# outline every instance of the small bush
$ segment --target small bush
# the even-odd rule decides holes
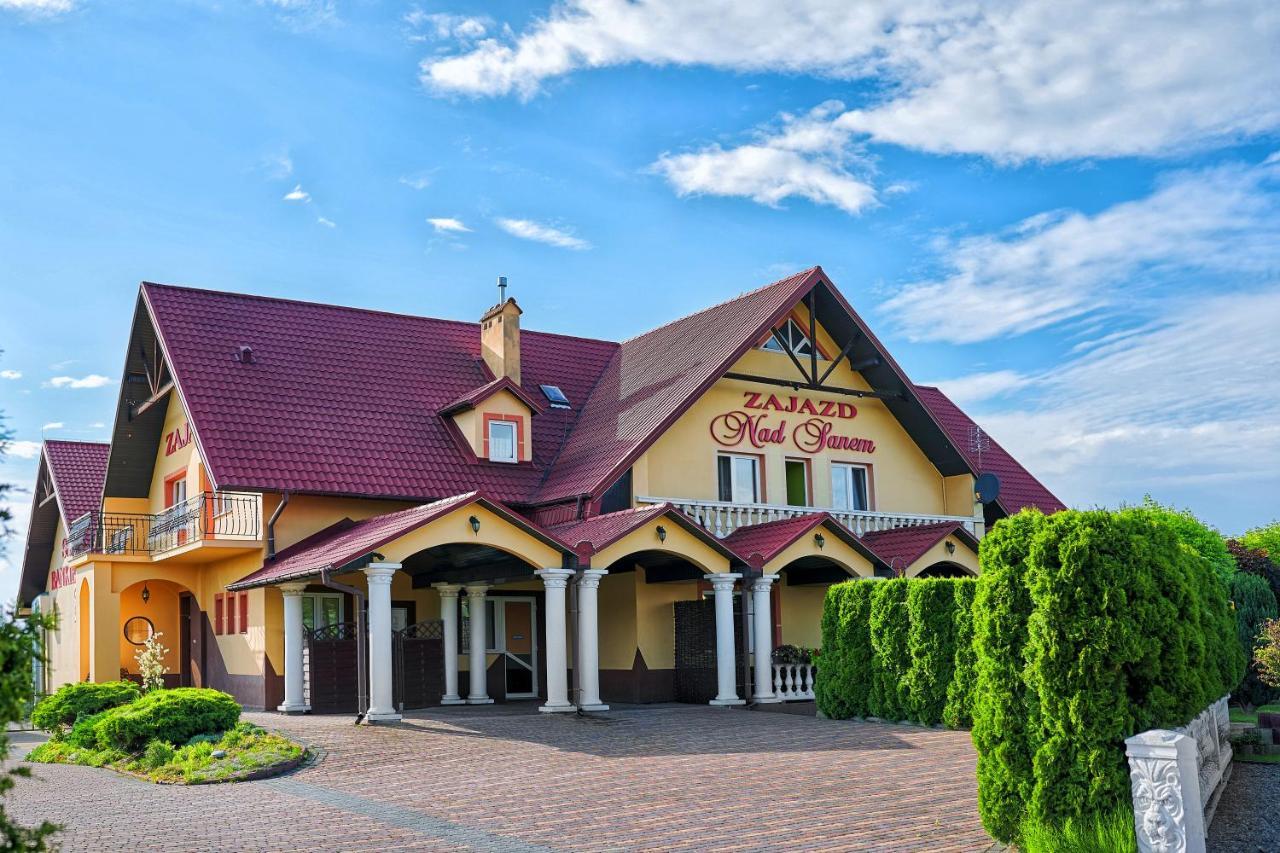
[[[173,760],[175,753],[173,746],[163,740],[152,740],[147,746],[143,758],[144,764],[151,769],[157,769],[169,763]]]
[[[64,737],[65,741],[71,746],[85,748],[97,748],[97,736],[96,732],[97,726],[110,711],[109,709],[95,714],[80,717],[72,728]]]
[[[909,646],[909,625],[906,604],[908,589],[908,579],[896,578],[875,583],[872,591],[870,613],[870,626],[873,668],[869,701],[871,715],[889,720],[904,720],[910,717],[909,702],[905,680],[911,665]]]
[[[239,718],[241,708],[229,694],[207,688],[178,688],[149,693],[131,704],[111,710],[95,727],[98,743],[101,748],[111,747],[127,751],[137,751],[154,738],[173,743],[185,743],[195,735],[223,731],[232,728]]]
[[[972,723],[973,694],[976,680],[976,655],[973,644],[973,606],[977,584],[974,579],[962,579],[954,581],[954,620],[955,654],[954,674],[947,688],[946,703],[943,714],[943,724],[953,729],[970,727]]]
[[[1272,699],[1276,691],[1260,680],[1253,665],[1257,638],[1265,622],[1279,616],[1276,599],[1267,580],[1256,574],[1239,573],[1232,578],[1231,597],[1234,604],[1238,638],[1247,656],[1249,665],[1245,677],[1232,694],[1236,701],[1247,706],[1254,706],[1264,704]]]
[[[1257,645],[1255,649],[1255,668],[1260,678],[1264,683],[1273,687],[1280,688],[1280,619],[1267,621],[1263,626],[1257,640]]]
[[[1204,523],[1188,510],[1180,510],[1160,504],[1148,495],[1144,499],[1143,504],[1130,510],[1141,513],[1170,529],[1176,537],[1207,561],[1214,572],[1225,584],[1237,570],[1236,563],[1219,532]]]
[[[1021,824],[1018,849],[1023,853],[1138,853],[1133,811],[1127,808],[1119,808],[1094,819],[1069,819],[1059,827],[1028,819]]]
[[[34,726],[57,735],[66,728],[74,725],[79,718],[88,716],[132,702],[142,694],[139,688],[135,683],[124,681],[97,683],[78,682],[65,685],[39,702],[32,711],[31,720]]]

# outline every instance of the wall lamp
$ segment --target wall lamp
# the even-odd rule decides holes
[[[151,595],[148,586],[144,581],[144,587],[141,593],[141,599],[144,604],[146,604],[149,602]]]
[[[821,549],[825,546],[825,536],[821,533],[817,533],[814,537],[814,541],[818,548]]]
[[[660,525],[656,528],[657,535],[660,542],[665,542],[667,532],[664,526]]]
[[[478,517],[473,515],[469,517],[469,523],[474,534],[478,534],[480,527],[480,521]]]
[[[945,547],[948,554],[952,554],[956,551],[956,546],[954,542],[949,540],[945,543]]]

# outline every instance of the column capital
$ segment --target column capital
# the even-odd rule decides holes
[[[436,583],[431,586],[437,590],[438,594],[443,598],[454,598],[458,597],[463,585],[458,584],[442,583]]]
[[[713,588],[718,591],[731,591],[735,582],[743,576],[739,573],[713,573],[705,576],[705,579],[712,584]]]
[[[778,578],[777,574],[765,574],[752,579],[752,589],[768,589]]]
[[[308,583],[302,582],[292,582],[278,585],[278,588],[284,596],[300,596],[305,590]]]
[[[400,563],[380,562],[370,563],[364,570],[363,570],[370,584],[390,584],[394,573],[402,568]]]
[[[535,571],[535,574],[543,580],[545,587],[550,588],[563,588],[567,587],[568,579],[574,574],[573,570],[561,568],[547,568]]]
[[[473,598],[480,598],[485,596],[490,587],[488,583],[474,583],[465,585],[465,589],[468,597]]]
[[[581,587],[591,589],[598,588],[601,580],[608,572],[603,569],[585,569],[582,573],[579,583]]]

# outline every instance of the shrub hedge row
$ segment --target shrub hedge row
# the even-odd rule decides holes
[[[142,695],[139,686],[127,680],[101,683],[77,682],[64,685],[55,692],[40,700],[32,710],[31,721],[35,727],[57,734],[64,729],[75,725],[78,720],[133,701]]]
[[[1233,577],[1231,583],[1231,599],[1234,604],[1238,638],[1246,654],[1248,665],[1245,677],[1233,694],[1235,700],[1255,706],[1268,703],[1277,695],[1277,691],[1260,680],[1253,666],[1255,648],[1264,623],[1278,616],[1277,601],[1268,579],[1256,574],[1248,574],[1241,572]]]
[[[1147,729],[1181,726],[1240,682],[1245,660],[1229,605],[1227,584],[1217,566],[1180,540],[1180,525],[1159,508],[1141,507],[1117,512],[1068,510],[1048,517],[1029,511],[999,522],[983,541],[974,613],[976,668],[973,738],[978,751],[979,808],[987,831],[1000,841],[1013,842],[1024,819],[1058,827],[1070,820],[1090,820],[1128,806],[1129,786],[1123,738]]]
[[[966,725],[970,716],[973,663],[969,609],[975,584],[973,579],[893,579],[882,581],[856,580],[832,586],[828,591],[822,621],[823,642],[815,691],[819,709],[831,719],[871,716],[931,724]]]
[[[32,715],[33,724],[54,733],[55,739],[62,737],[73,746],[136,753],[154,739],[181,746],[194,736],[227,731],[237,723],[241,709],[232,696],[216,690],[201,688],[158,689],[140,697],[136,686],[128,682],[107,683],[67,685],[38,704]],[[69,720],[73,722],[70,733],[62,733]],[[132,691],[120,689],[119,685],[127,685]]]

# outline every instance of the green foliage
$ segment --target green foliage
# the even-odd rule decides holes
[[[38,614],[18,621],[11,610],[0,616],[0,758],[9,753],[8,724],[24,719],[34,697],[33,665],[43,657],[41,631],[53,627],[52,621]],[[48,849],[51,836],[61,828],[47,820],[34,827],[25,827],[10,822],[0,800],[0,850],[42,851]],[[19,767],[0,773],[0,797],[5,796],[14,786],[16,777],[29,776],[29,768]]]
[[[871,599],[876,582],[855,580],[831,586],[827,593],[822,620],[822,649],[819,657],[815,693],[818,707],[828,718],[837,719],[868,716],[870,712],[870,696],[873,652],[870,635],[870,617]]]
[[[57,736],[80,719],[136,700],[142,693],[135,683],[124,681],[102,683],[80,682],[65,685],[39,702],[32,711],[31,718],[33,725]]]
[[[1280,601],[1280,564],[1276,563],[1280,556],[1280,552],[1261,547],[1250,546],[1238,540],[1228,539],[1225,544],[1236,563],[1239,572],[1257,575],[1266,579],[1275,597]]]
[[[1266,552],[1273,562],[1280,563],[1280,521],[1274,521],[1268,525],[1252,529],[1238,538],[1241,543],[1251,549],[1259,549]]]
[[[1280,619],[1268,621],[1264,624],[1258,637],[1255,649],[1255,668],[1260,679],[1266,684],[1273,687],[1280,688]]]
[[[1061,825],[1054,825],[1033,819],[1024,820],[1020,827],[1018,849],[1023,853],[1138,853],[1133,811],[1129,807],[1124,807],[1092,818],[1067,820]]]
[[[1276,599],[1267,580],[1256,574],[1239,573],[1232,579],[1231,597],[1234,604],[1238,638],[1249,662],[1245,677],[1233,692],[1233,697],[1242,704],[1250,706],[1264,704],[1272,698],[1276,692],[1259,678],[1254,665],[1257,639],[1265,622],[1279,615]]]
[[[173,760],[175,753],[173,746],[163,740],[153,740],[147,745],[142,761],[149,769],[157,769],[169,763]]]
[[[956,597],[953,579],[915,579],[907,582],[908,653],[911,664],[903,679],[909,720],[935,726],[942,721],[947,699],[947,691],[954,675],[956,654],[955,617]]]
[[[229,730],[239,719],[240,707],[229,694],[206,688],[176,688],[151,692],[130,704],[112,709],[99,720],[94,729],[99,748],[113,748],[133,752],[152,740],[158,739],[173,743],[185,743],[194,735]]]
[[[1191,548],[1208,562],[1216,574],[1226,583],[1237,570],[1236,563],[1232,557],[1221,534],[1215,529],[1207,525],[1186,509],[1180,510],[1160,504],[1148,495],[1139,507],[1132,508],[1132,511],[1141,512],[1172,530],[1179,540]]]
[[[953,581],[954,597],[953,625],[955,652],[953,676],[946,689],[946,702],[943,713],[943,721],[946,726],[953,729],[970,727],[972,723],[973,698],[977,675],[976,658],[973,642],[974,628],[973,607],[977,586],[976,579],[959,579]]]
[[[906,605],[908,582],[906,578],[896,578],[875,583],[872,591],[870,613],[870,629],[873,667],[869,700],[871,715],[889,720],[904,720],[910,717],[910,701],[907,693],[905,680],[911,665],[909,646],[909,625]]]

